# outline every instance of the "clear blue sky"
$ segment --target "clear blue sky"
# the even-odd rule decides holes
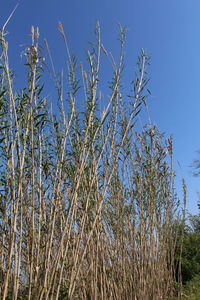
[[[118,22],[127,27],[126,61],[127,65],[127,76],[124,81],[130,82],[134,69],[136,58],[140,48],[144,48],[151,57],[151,65],[149,69],[151,81],[149,85],[152,95],[149,99],[149,108],[152,122],[156,123],[162,132],[173,135],[174,141],[174,165],[177,176],[176,182],[180,193],[181,176],[185,177],[188,188],[188,208],[190,212],[197,213],[197,191],[200,191],[200,178],[194,178],[190,166],[193,159],[197,157],[196,150],[200,149],[200,14],[200,0],[94,0],[18,0],[19,6],[7,27],[9,35],[11,66],[18,69],[24,67],[19,57],[24,47],[19,45],[28,45],[30,41],[30,25],[39,26],[42,38],[47,38],[53,55],[58,66],[63,64],[63,45],[57,30],[58,20],[63,23],[72,50],[80,59],[88,45],[87,43],[93,36],[95,21],[100,20],[103,41],[106,48],[115,54],[117,45],[116,40]],[[13,0],[3,0],[1,4],[0,21],[0,28],[18,2]]]

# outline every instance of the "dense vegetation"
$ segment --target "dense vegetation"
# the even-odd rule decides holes
[[[177,267],[177,276],[180,276],[179,280],[179,284],[177,286],[179,289],[179,295],[182,296],[181,299],[185,299],[198,300],[200,297],[200,250],[199,252],[200,246],[200,214],[192,216],[189,216],[184,224],[179,224],[178,238],[176,254],[176,260],[179,266],[179,273]]]
[[[87,53],[87,65],[79,67],[75,58],[70,53],[62,24],[59,24],[59,30],[65,44],[68,62],[67,73],[56,74],[47,40],[45,44],[52,66],[53,81],[57,92],[57,108],[50,109],[50,103],[46,96],[48,89],[43,82],[43,74],[46,68],[43,64],[44,53],[40,53],[38,28],[32,28],[32,43],[25,50],[27,77],[27,84],[21,91],[15,91],[14,76],[9,67],[8,44],[5,38],[5,30],[1,30],[0,117],[0,280],[0,299],[93,299],[136,299],[140,300],[153,299],[168,299],[182,293],[184,284],[194,279],[199,273],[199,256],[197,249],[199,241],[199,232],[185,230],[185,214],[180,214],[181,208],[174,191],[173,150],[172,139],[164,137],[151,122],[138,131],[137,122],[138,115],[146,103],[148,77],[146,70],[148,58],[143,49],[139,56],[135,78],[131,79],[129,96],[124,95],[121,78],[124,70],[124,53],[125,31],[120,27],[120,47],[118,63],[107,52],[102,43],[98,24],[95,33],[96,39]],[[103,98],[99,86],[103,81],[100,71],[102,54],[110,60],[113,75],[108,84],[108,98]]]

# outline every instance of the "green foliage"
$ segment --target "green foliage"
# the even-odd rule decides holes
[[[181,287],[180,285],[178,286],[177,287],[182,290],[180,297],[174,298],[170,298],[170,300],[199,300],[200,298],[200,275],[195,275],[192,279],[185,284],[181,289]]]
[[[200,246],[200,234],[199,229],[200,215],[190,215],[186,221],[187,225],[183,222],[177,222],[175,226],[177,234],[176,259],[176,278],[180,281],[175,284],[176,286],[177,294],[183,295],[181,299],[189,299],[193,300],[200,299],[200,250],[199,252]]]
[[[193,233],[189,233],[185,234],[183,241],[182,263],[182,276],[183,282],[184,284],[193,279],[196,275],[200,275],[200,234],[195,232],[191,232]]]

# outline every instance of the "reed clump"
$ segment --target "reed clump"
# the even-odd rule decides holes
[[[87,53],[87,66],[78,66],[76,60],[70,53],[62,24],[59,24],[59,30],[64,41],[68,59],[67,75],[54,75],[58,106],[54,114],[51,109],[42,84],[43,66],[43,58],[39,50],[39,29],[32,27],[32,44],[25,50],[27,75],[27,86],[21,91],[16,92],[13,81],[13,76],[9,66],[8,47],[4,29],[1,32],[0,115],[0,155],[1,159],[0,180],[0,299],[56,300],[61,299],[127,299],[150,300],[166,299],[173,294],[175,241],[172,227],[174,215],[178,205],[174,192],[173,152],[172,139],[165,140],[156,126],[148,124],[139,131],[136,121],[141,110],[146,104],[146,86],[148,82],[146,70],[148,58],[143,49],[138,59],[137,73],[131,83],[130,96],[123,95],[121,78],[124,67],[124,53],[125,31],[121,28],[119,63],[115,63],[102,44],[99,25],[96,29],[96,39]],[[113,75],[109,83],[109,98],[104,100],[101,96],[99,85],[102,81],[100,69],[102,55],[108,56],[111,61]],[[45,42],[48,53],[52,61],[47,41]],[[80,109],[80,100],[84,109]]]

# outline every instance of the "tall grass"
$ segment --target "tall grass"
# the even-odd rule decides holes
[[[175,248],[172,225],[177,203],[174,193],[173,150],[171,138],[166,141],[155,126],[148,124],[138,133],[136,122],[141,109],[146,105],[146,94],[148,57],[142,49],[138,59],[137,72],[131,83],[129,96],[123,95],[121,77],[124,67],[124,53],[125,31],[121,28],[119,63],[115,62],[102,45],[99,26],[96,27],[96,39],[87,53],[87,66],[78,66],[75,58],[70,54],[62,24],[59,24],[59,30],[64,41],[68,57],[67,81],[64,85],[64,75],[58,76],[54,73],[54,81],[58,97],[58,111],[53,115],[47,99],[43,96],[46,90],[42,86],[42,56],[39,50],[39,29],[32,27],[32,43],[26,50],[27,85],[22,91],[16,92],[14,87],[13,76],[9,66],[8,44],[5,38],[5,32],[1,31],[0,115],[0,154],[1,160],[0,181],[0,279],[2,283],[0,289],[1,299],[35,299],[39,300],[78,299],[129,299],[148,300],[166,299],[173,294],[174,267],[174,254]],[[99,85],[102,80],[100,71],[102,54],[106,56],[111,63],[113,74],[109,84],[109,100],[102,100]],[[48,43],[45,42],[47,50],[52,61]],[[80,110],[80,100],[84,109]]]

